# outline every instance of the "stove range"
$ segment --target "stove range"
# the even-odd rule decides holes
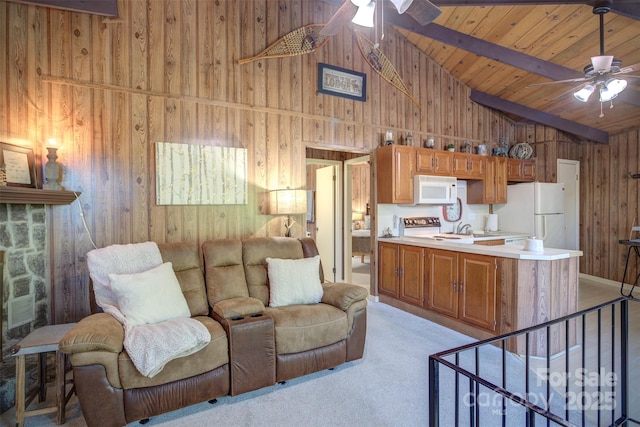
[[[440,227],[441,225],[439,217],[406,217],[401,219],[400,226],[401,227],[400,236],[411,237],[431,237],[440,234]]]

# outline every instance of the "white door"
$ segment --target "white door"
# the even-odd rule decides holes
[[[335,166],[327,166],[316,171],[316,242],[323,266],[324,277],[326,281],[335,281],[336,254],[336,231],[335,233],[336,224],[335,220],[336,216],[335,196],[336,192]]]
[[[557,159],[557,181],[564,183],[565,187],[565,244],[564,248],[568,249],[579,250],[579,209],[580,203],[579,199],[580,185],[580,161]]]

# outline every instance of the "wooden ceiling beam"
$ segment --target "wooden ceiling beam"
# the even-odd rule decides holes
[[[508,6],[519,5],[523,6],[542,5],[565,4],[583,4],[592,7],[595,2],[591,0],[525,0],[433,0],[429,0],[433,3],[440,7],[471,6]],[[611,12],[633,19],[640,20],[640,0],[613,0],[611,6]]]
[[[511,113],[530,120],[597,142],[605,144],[609,143],[609,136],[607,132],[568,120],[562,118],[554,115],[527,107],[498,97],[474,90],[471,90],[470,100],[490,108]]]
[[[547,5],[576,4],[582,4],[593,7],[595,0],[487,0],[428,0],[437,6],[442,7],[471,6],[508,6],[519,5],[524,6]],[[640,0],[613,0],[611,6],[611,12],[636,20],[640,20]],[[327,3],[338,5],[342,4],[344,0],[322,0]],[[392,7],[386,9],[396,9]]]
[[[118,17],[117,0],[44,0],[9,0],[19,3],[24,3],[53,8],[73,11],[76,12],[82,12],[100,15],[112,17]]]
[[[563,80],[584,77],[583,73],[522,53],[448,28],[434,23],[422,27],[409,16],[397,15],[385,16],[386,22],[429,38],[505,64],[554,80]]]

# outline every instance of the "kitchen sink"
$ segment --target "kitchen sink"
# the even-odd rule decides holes
[[[473,244],[474,240],[473,235],[469,235],[465,234],[466,235],[451,233],[444,233],[433,236],[437,240],[449,241],[452,243],[456,243]]]

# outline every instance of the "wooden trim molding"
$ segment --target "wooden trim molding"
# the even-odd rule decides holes
[[[76,200],[76,198],[82,193],[78,193],[71,191],[66,191],[37,189],[14,187],[0,187],[0,203],[19,204],[33,204],[60,205],[69,204]]]

